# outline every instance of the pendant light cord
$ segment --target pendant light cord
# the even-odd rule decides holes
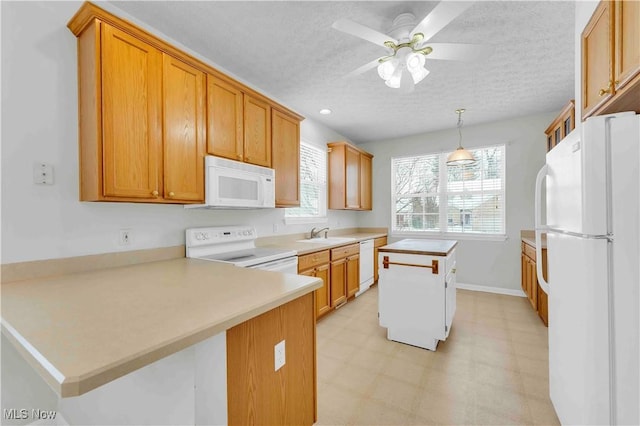
[[[464,111],[463,109],[460,109],[456,111],[458,114],[458,121],[457,125],[459,134],[459,144],[458,149],[461,149],[462,147],[461,142],[462,138],[462,134],[461,130],[463,125],[463,121],[461,118],[461,116]]]

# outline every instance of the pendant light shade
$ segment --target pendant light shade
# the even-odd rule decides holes
[[[463,123],[461,116],[465,109],[459,109],[455,111],[458,115],[458,121],[457,125],[459,133],[459,145],[457,149],[447,157],[447,166],[462,166],[474,164],[476,160],[470,152],[463,148],[461,143],[462,137],[461,131]]]

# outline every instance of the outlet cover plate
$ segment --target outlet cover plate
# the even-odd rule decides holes
[[[275,371],[278,371],[281,367],[285,365],[285,339],[274,346],[274,349]]]

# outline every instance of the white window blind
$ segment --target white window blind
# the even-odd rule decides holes
[[[300,207],[294,208],[287,208],[285,212],[285,218],[326,218],[326,197],[327,165],[326,152],[320,148],[301,141],[300,148]]]
[[[471,150],[477,161],[474,165],[446,167],[446,159],[450,153],[444,153],[392,159],[393,216],[392,231],[403,233],[468,234],[495,236],[505,234],[505,145],[498,145]]]

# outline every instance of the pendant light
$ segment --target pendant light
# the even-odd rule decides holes
[[[462,147],[461,142],[462,138],[462,134],[461,130],[463,125],[463,120],[462,122],[461,116],[465,109],[458,109],[455,111],[458,115],[458,119],[457,126],[459,134],[459,145],[457,149],[447,157],[447,166],[462,166],[474,164],[476,160],[471,153]]]

